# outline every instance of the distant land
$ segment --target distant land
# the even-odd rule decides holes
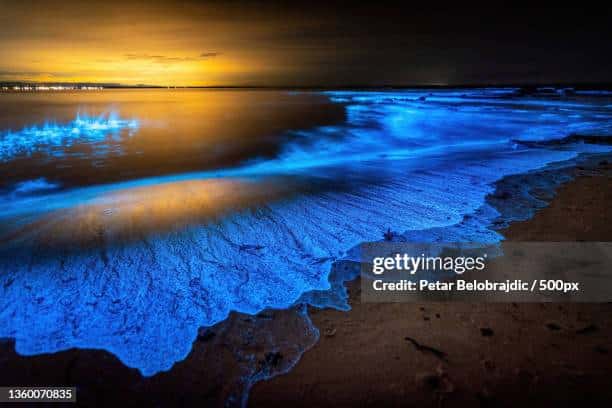
[[[366,90],[397,89],[463,89],[486,88],[516,88],[523,89],[528,93],[547,88],[557,89],[594,90],[612,90],[612,82],[602,83],[487,83],[462,84],[441,84],[437,83],[423,84],[392,84],[384,85],[354,84],[310,86],[298,85],[284,85],[274,86],[253,84],[249,85],[179,86],[169,86],[150,84],[139,84],[131,85],[116,83],[107,83],[85,82],[81,83],[69,82],[40,82],[18,81],[0,82],[0,91],[39,91],[72,90],[129,89],[280,89],[315,90],[362,89]]]

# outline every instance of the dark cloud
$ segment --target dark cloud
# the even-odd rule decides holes
[[[221,54],[217,52],[207,52],[201,54],[198,56],[170,56],[162,55],[140,54],[136,54],[132,53],[123,55],[127,60],[146,60],[157,63],[168,64],[174,63],[183,62],[197,61],[215,57]]]
[[[131,60],[148,60],[152,62],[161,63],[168,63],[190,61],[194,61],[200,59],[196,57],[178,57],[161,55],[139,54],[124,54],[125,58]]]

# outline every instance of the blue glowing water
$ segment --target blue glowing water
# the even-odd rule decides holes
[[[120,140],[122,131],[127,130],[129,136],[139,128],[139,120],[131,119],[121,119],[115,112],[111,113],[94,117],[78,114],[74,120],[66,124],[60,124],[52,122],[47,122],[40,126],[36,125],[28,127],[15,131],[8,130],[0,138],[0,161],[7,161],[16,156],[23,155],[30,156],[37,153],[42,153],[52,156],[65,156],[71,154],[69,149],[75,142],[82,143],[88,143],[94,150],[92,155],[102,155],[114,144],[108,143],[109,139]]]
[[[223,321],[231,310],[252,314],[267,308],[285,308],[299,301],[347,310],[346,295],[340,282],[329,283],[330,268],[334,260],[352,258],[359,242],[379,240],[388,227],[412,240],[494,242],[502,238],[486,227],[499,214],[484,201],[493,190],[493,183],[504,176],[541,168],[552,162],[571,159],[581,152],[608,151],[606,146],[574,144],[557,147],[535,147],[519,143],[525,140],[552,141],[572,133],[612,135],[612,111],[609,98],[579,97],[566,99],[520,98],[505,90],[479,90],[475,91],[327,92],[333,102],[346,106],[346,120],[340,125],[289,131],[276,157],[255,157],[235,167],[160,176],[58,191],[53,182],[37,179],[21,183],[0,200],[0,216],[10,239],[0,261],[0,337],[15,337],[17,352],[27,355],[54,352],[74,347],[106,349],[147,376],[167,369],[187,356],[199,328]],[[85,139],[95,144],[110,136],[118,126],[139,132],[138,122],[114,119],[103,129],[81,122],[13,133],[0,141],[4,159],[21,151],[47,153],[47,146],[62,145]],[[62,246],[38,251],[26,243],[62,236],[93,239],[97,244],[76,250]],[[200,218],[203,209],[213,213]]]

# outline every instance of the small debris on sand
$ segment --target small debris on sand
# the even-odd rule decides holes
[[[494,332],[491,328],[486,327],[484,328],[480,328],[481,335],[484,337],[489,337],[493,336]]]
[[[336,332],[336,329],[332,327],[329,327],[324,330],[324,336],[328,337],[332,337],[335,336]]]
[[[267,352],[265,355],[265,359],[262,361],[260,361],[260,365],[265,368],[275,367],[279,364],[283,357],[283,355],[279,352]]]
[[[447,354],[444,352],[440,350],[433,347],[421,344],[413,338],[406,336],[405,340],[409,341],[417,350],[423,352],[432,354],[438,358],[444,361],[448,360],[447,359]]]

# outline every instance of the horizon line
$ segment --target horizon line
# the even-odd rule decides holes
[[[444,84],[438,83],[404,84],[359,84],[295,85],[288,84],[278,85],[260,85],[256,84],[246,85],[177,85],[129,84],[98,82],[48,82],[15,80],[17,81],[0,81],[0,87],[29,86],[67,86],[80,87],[93,86],[105,89],[310,89],[314,90],[321,89],[380,89],[399,88],[407,89],[412,88],[416,89],[439,88],[491,88],[495,87],[508,88],[551,87],[571,87],[582,88],[589,87],[608,88],[612,89],[612,81],[602,82],[586,82],[556,81],[546,82],[541,81],[527,82],[492,82]]]

